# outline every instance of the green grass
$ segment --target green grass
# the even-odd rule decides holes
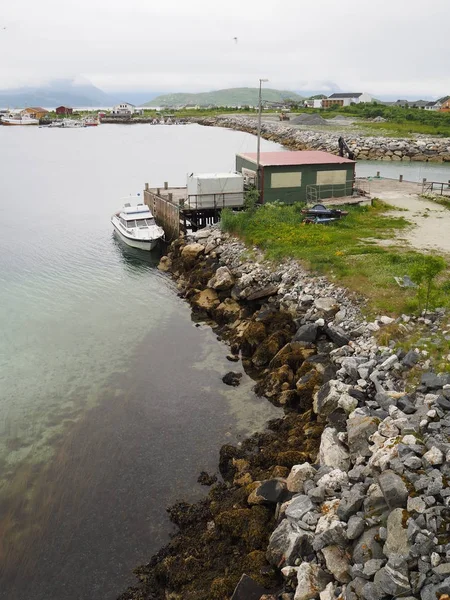
[[[388,216],[391,207],[376,199],[371,207],[346,207],[349,212],[348,216],[339,221],[324,225],[303,223],[302,205],[284,205],[277,203],[264,205],[251,212],[233,212],[226,210],[222,212],[222,228],[238,236],[248,245],[257,246],[263,250],[267,259],[279,261],[285,258],[296,258],[315,273],[324,274],[367,298],[367,309],[370,314],[382,311],[394,314],[416,311],[418,307],[416,290],[400,288],[394,280],[395,276],[409,275],[422,259],[423,254],[407,248],[402,248],[394,240],[397,232],[409,226],[409,222],[405,218]],[[446,290],[439,286],[434,300],[440,305],[450,304]],[[384,245],[378,244],[384,240]]]
[[[426,194],[421,194],[421,198],[425,199],[440,205],[450,210],[450,198],[448,197],[441,196],[437,196],[431,193],[424,193]]]

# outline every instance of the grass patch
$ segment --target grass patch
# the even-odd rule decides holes
[[[410,275],[423,259],[423,254],[415,251],[389,244],[389,240],[394,240],[396,233],[410,225],[404,217],[389,217],[390,206],[376,199],[372,206],[361,207],[347,206],[349,213],[344,219],[325,225],[303,224],[302,204],[286,205],[278,203],[263,205],[253,212],[233,212],[227,209],[222,212],[222,228],[238,236],[248,245],[257,246],[263,250],[267,259],[279,261],[285,258],[296,258],[315,273],[326,275],[367,298],[369,313],[384,313],[397,314],[418,310],[417,290],[397,287],[394,276]],[[436,299],[442,306],[450,304],[442,282],[436,287]],[[386,246],[378,245],[384,239]]]
[[[425,199],[440,205],[446,208],[446,209],[450,209],[450,198],[449,198],[442,196],[437,196],[433,194],[427,193],[425,193],[420,195],[421,198]]]

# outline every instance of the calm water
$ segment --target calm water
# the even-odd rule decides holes
[[[450,164],[441,163],[441,164],[434,163],[402,162],[397,161],[393,162],[383,161],[358,161],[356,164],[356,172],[358,176],[366,177],[375,176],[379,170],[381,177],[392,178],[398,179],[399,175],[402,174],[405,181],[418,182],[422,182],[423,178],[427,178],[429,181],[446,182],[450,179]]]
[[[155,269],[159,257],[127,249],[113,238],[109,217],[121,205],[120,198],[141,191],[144,183],[183,185],[187,172],[233,170],[235,153],[254,150],[255,138],[244,133],[196,126],[103,126],[96,128],[66,130],[34,128],[0,128],[0,207],[3,224],[0,246],[0,594],[1,600],[110,600],[132,582],[131,570],[167,541],[170,530],[164,507],[177,500],[198,498],[205,491],[195,482],[200,470],[215,471],[219,446],[261,428],[266,420],[278,413],[269,403],[254,396],[248,377],[237,390],[223,385],[220,377],[234,366],[226,360],[227,349],[206,326],[197,327],[191,320],[189,307],[178,298],[172,281]],[[279,146],[262,140],[262,149],[275,149]]]

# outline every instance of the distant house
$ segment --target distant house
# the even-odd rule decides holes
[[[49,111],[41,107],[27,107],[20,112],[21,115],[27,115],[31,118],[36,119],[40,119],[44,117]]]
[[[73,112],[73,108],[68,107],[64,106],[60,106],[56,108],[55,112],[59,115],[71,115]]]
[[[327,98],[322,100],[322,108],[329,108],[333,106],[348,106],[352,104],[367,103],[373,102],[373,97],[366,93],[335,93]]]
[[[444,112],[450,112],[450,99],[449,99],[442,103],[442,104],[440,108],[439,107],[439,111]]]
[[[135,105],[125,102],[123,102],[113,107],[112,112],[113,115],[122,116],[129,116],[133,115],[136,111],[136,109]]]
[[[436,102],[429,102],[425,105],[424,109],[426,110],[437,111],[441,108],[442,104],[438,101]]]

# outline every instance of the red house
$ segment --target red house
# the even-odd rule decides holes
[[[72,108],[66,107],[64,106],[60,106],[56,108],[56,114],[64,115],[68,115],[72,114],[73,110]]]

